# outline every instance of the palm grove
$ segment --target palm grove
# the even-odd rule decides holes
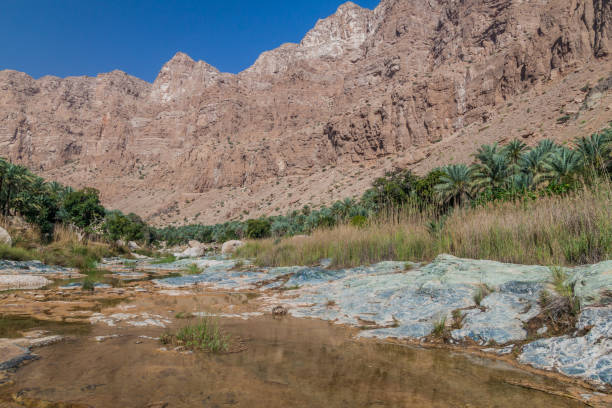
[[[612,126],[586,137],[576,138],[570,145],[559,145],[547,139],[530,148],[521,140],[514,140],[503,146],[497,144],[481,146],[474,155],[474,165],[453,164],[434,170],[423,176],[417,176],[406,170],[398,170],[374,181],[372,187],[358,200],[348,198],[315,210],[308,206],[283,216],[273,216],[243,221],[232,221],[215,225],[190,225],[157,229],[149,227],[136,215],[107,210],[101,205],[97,190],[89,188],[76,191],[56,182],[47,182],[25,168],[0,158],[0,211],[3,216],[20,215],[27,221],[39,227],[43,235],[50,236],[55,225],[66,224],[75,226],[90,234],[112,241],[119,239],[140,241],[146,243],[162,240],[172,244],[184,243],[191,239],[207,242],[221,242],[229,239],[277,237],[307,234],[317,229],[328,228],[344,223],[360,226],[389,208],[407,206],[431,213],[434,220],[442,218],[457,206],[476,206],[491,202],[513,200],[534,200],[541,196],[563,194],[582,188],[588,188],[602,180],[608,180],[612,170]]]

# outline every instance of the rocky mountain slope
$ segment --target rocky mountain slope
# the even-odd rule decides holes
[[[210,65],[179,52],[165,64],[152,84],[117,71],[92,77],[46,77],[36,80],[21,72],[0,71],[0,153],[47,176],[76,186],[91,185],[100,189],[105,204],[145,216],[153,223],[213,222],[285,211],[311,203],[315,205],[358,194],[381,172],[397,166],[423,171],[451,161],[469,161],[474,145],[522,137],[530,144],[543,137],[564,139],[594,131],[612,119],[612,63],[612,1],[604,0],[385,0],[373,11],[348,2],[333,15],[318,22],[299,44],[287,44],[262,54],[252,67],[238,74],[222,73]]]

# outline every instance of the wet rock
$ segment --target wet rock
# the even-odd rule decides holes
[[[540,311],[537,301],[538,290],[534,290],[530,295],[525,297],[511,293],[495,292],[482,299],[481,304],[485,309],[484,311],[479,308],[466,311],[462,329],[453,330],[451,334],[454,339],[459,340],[466,338],[470,338],[478,343],[482,342],[486,344],[492,341],[499,344],[526,339],[527,333],[523,327],[525,322],[538,315]]]
[[[10,246],[12,245],[12,239],[9,233],[4,228],[0,227],[0,244]]]
[[[28,360],[33,358],[33,357],[28,349],[17,345],[13,342],[7,339],[0,339],[0,370],[5,370],[16,367],[24,361]]]
[[[275,316],[284,316],[287,314],[287,310],[284,306],[278,305],[279,306],[275,306],[272,310],[272,315]]]
[[[56,278],[61,279],[83,277],[75,268],[67,268],[59,266],[53,266],[44,264],[41,262],[36,260],[30,261],[20,261],[0,260],[0,274],[5,275],[40,275],[49,278]]]
[[[318,318],[364,328],[358,336],[384,338],[389,337],[421,339],[431,334],[435,323],[445,316],[450,322],[454,310],[463,309],[465,316],[462,327],[451,332],[454,343],[471,339],[482,345],[494,342],[500,344],[525,340],[527,334],[524,328],[525,323],[541,312],[538,302],[541,291],[552,281],[549,267],[508,264],[484,260],[461,259],[448,255],[440,255],[431,263],[423,266],[415,265],[407,272],[403,262],[382,262],[374,265],[338,270],[302,266],[271,268],[265,271],[254,269],[233,271],[234,261],[219,259],[200,259],[176,262],[166,267],[181,268],[191,262],[207,269],[203,274],[156,280],[157,285],[169,288],[204,284],[217,289],[232,290],[260,290],[278,289],[267,301],[270,308],[281,303],[289,306],[288,313],[296,317]],[[533,361],[537,366],[539,357],[553,359],[560,341],[577,342],[572,347],[587,350],[587,340],[592,344],[599,340],[595,349],[609,353],[610,333],[605,336],[596,334],[609,330],[602,326],[604,319],[588,308],[581,315],[582,328],[590,324],[601,328],[593,328],[586,339],[561,338],[557,341],[547,340],[525,348],[526,361]],[[567,270],[569,280],[576,282],[576,291],[585,305],[604,299],[604,293],[612,286],[611,261]],[[596,372],[598,381],[610,381],[610,375],[606,373],[610,357],[589,357],[591,362],[604,368],[584,372]],[[484,284],[493,291],[481,301],[481,307],[475,306],[474,295]],[[577,364],[563,373],[580,372]],[[555,367],[552,362],[548,364],[541,363],[541,367]],[[498,352],[505,353],[513,347],[506,347]],[[572,348],[568,343],[566,353]],[[530,347],[537,351],[530,354]],[[592,379],[597,378],[592,376],[582,377]]]
[[[605,307],[590,307],[583,310],[576,325],[577,329],[582,330],[591,327],[590,331],[584,336],[573,337],[569,335],[538,340],[524,346],[519,358],[520,363],[529,364],[538,368],[558,371],[566,375],[580,377],[598,383],[612,384],[612,306]]]
[[[222,251],[220,251],[224,254],[229,254],[234,252],[239,248],[245,245],[246,244],[242,241],[236,240],[232,240],[225,242],[222,246]]]

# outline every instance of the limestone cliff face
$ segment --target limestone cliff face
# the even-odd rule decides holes
[[[262,54],[250,68],[236,75],[219,72],[216,68],[179,52],[165,64],[152,85],[118,71],[94,77],[44,78],[37,80],[16,71],[0,71],[0,153],[35,170],[77,185],[93,185],[100,188],[107,203],[117,206],[124,205],[145,215],[157,215],[185,193],[211,194],[216,189],[270,185],[272,180],[295,176],[309,178],[328,165],[349,169],[364,162],[378,167],[381,157],[397,157],[409,164],[420,161],[432,145],[474,125],[490,121],[510,99],[587,66],[610,67],[612,28],[612,2],[608,0],[383,0],[375,10],[366,10],[352,3],[343,4],[335,14],[318,22],[299,44],[288,44]],[[138,200],[142,192],[165,192],[167,200],[158,201]],[[217,211],[206,219],[220,220],[233,214]]]

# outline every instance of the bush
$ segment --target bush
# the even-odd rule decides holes
[[[81,190],[72,192],[67,195],[63,204],[63,208],[67,216],[68,220],[78,227],[85,228],[102,220],[105,214],[105,209],[100,203],[98,190],[91,188],[85,188]]]
[[[252,219],[247,221],[247,228],[246,233],[247,237],[253,239],[266,238],[270,236],[271,226],[270,221],[266,219]]]
[[[358,228],[362,228],[366,226],[367,222],[367,218],[365,216],[361,215],[357,215],[352,217],[350,221],[350,225]]]
[[[17,247],[12,247],[4,245],[0,245],[0,259],[3,259],[17,261],[27,261],[36,259],[36,254],[32,251],[23,248]]]

